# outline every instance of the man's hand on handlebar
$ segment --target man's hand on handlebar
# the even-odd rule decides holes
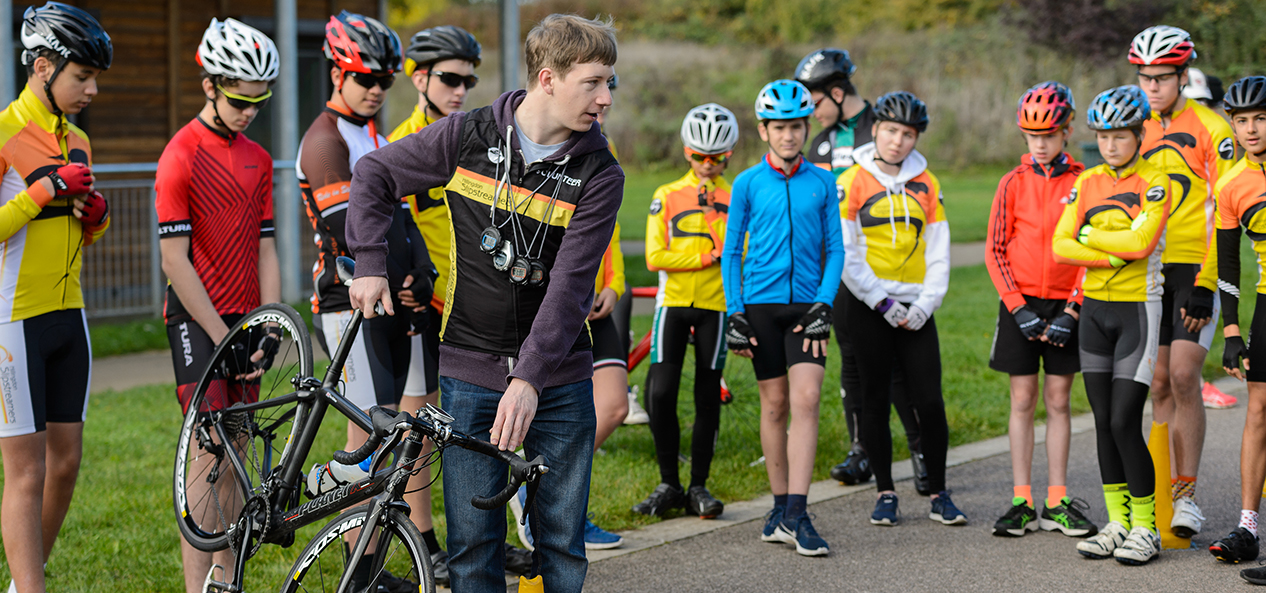
[[[374,305],[379,303],[387,315],[395,315],[389,288],[386,277],[366,276],[354,279],[349,290],[349,296],[352,307],[361,310],[366,319],[375,317],[379,314],[375,309]]]
[[[513,451],[521,445],[537,410],[538,394],[535,388],[528,382],[518,378],[514,378],[500,400],[495,420],[490,432],[490,442],[503,451]]]

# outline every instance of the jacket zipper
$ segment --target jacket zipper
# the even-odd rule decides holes
[[[789,295],[788,304],[794,304],[794,280],[795,270],[794,265],[795,261],[794,244],[794,227],[792,213],[790,189],[790,177],[784,174],[784,180],[788,220],[789,242],[790,267],[789,290]]]

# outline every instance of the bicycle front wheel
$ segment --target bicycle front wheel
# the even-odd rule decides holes
[[[377,582],[377,590],[435,592],[435,585],[428,550],[419,532],[407,515],[396,509],[388,509],[373,534],[370,547],[373,551],[358,559],[350,558],[350,548],[355,542],[344,542],[344,535],[363,526],[368,518],[368,506],[361,506],[345,512],[325,526],[303,550],[281,588],[281,593],[319,592],[326,593],[336,592],[341,579],[352,563],[353,584],[351,591],[364,591],[370,583]]]
[[[215,551],[229,547],[228,533],[235,525],[247,500],[260,493],[260,487],[288,456],[294,430],[301,424],[298,405],[291,382],[292,377],[311,377],[313,372],[312,347],[305,323],[295,310],[284,304],[268,304],[253,310],[236,323],[215,351],[188,404],[177,447],[173,485],[173,500],[179,529],[189,544],[202,551]],[[258,364],[250,361],[266,334],[281,331],[271,366],[260,375]],[[271,399],[278,404],[249,412],[231,412],[231,406],[238,403],[269,403]]]

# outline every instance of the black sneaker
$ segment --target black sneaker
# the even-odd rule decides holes
[[[911,452],[910,459],[913,467],[914,483],[916,491],[923,496],[928,496],[932,493],[926,465],[924,458],[921,452],[916,450]]]
[[[686,502],[685,495],[680,488],[662,482],[648,497],[641,502],[633,506],[631,510],[636,513],[652,516],[662,516],[666,511],[676,508],[683,508]]]
[[[1007,536],[1020,537],[1031,531],[1036,531],[1038,527],[1038,519],[1037,514],[1033,507],[1029,506],[1023,497],[1014,497],[1012,506],[994,525],[993,534],[997,536]]]
[[[420,590],[419,584],[412,582],[405,578],[398,577],[383,569],[381,576],[378,578],[377,593],[410,593]]]
[[[1230,563],[1236,563],[1255,560],[1259,554],[1259,543],[1256,536],[1243,527],[1238,527],[1228,535],[1212,543],[1209,548],[1210,552],[1220,561]]]
[[[431,555],[432,573],[435,583],[440,586],[449,587],[450,583],[448,560],[449,556],[447,550],[441,550]]]
[[[505,572],[510,574],[522,576],[528,574],[531,569],[533,559],[530,551],[516,547],[508,543],[504,543],[505,557]]]
[[[1085,537],[1092,536],[1098,533],[1098,527],[1086,517],[1084,512],[1089,509],[1089,504],[1079,498],[1071,499],[1065,496],[1055,508],[1048,507],[1044,504],[1039,522],[1039,526],[1046,531],[1060,530],[1064,535],[1072,537]]]
[[[871,472],[867,454],[859,449],[853,449],[848,454],[845,460],[831,469],[829,476],[846,485],[855,485],[865,483],[871,479]]]
[[[1259,566],[1254,568],[1246,569],[1241,570],[1240,575],[1242,578],[1250,583],[1257,585],[1266,585],[1266,566]]]
[[[692,486],[688,491],[686,495],[687,501],[686,508],[687,514],[696,515],[703,519],[711,519],[720,515],[724,509],[724,504],[713,496],[704,486]]]

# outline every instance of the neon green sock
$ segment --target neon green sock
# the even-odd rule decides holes
[[[1144,497],[1136,497],[1130,499],[1130,503],[1132,523],[1132,527],[1144,527],[1157,533],[1155,513],[1155,494]]]
[[[1126,483],[1119,484],[1107,484],[1103,486],[1106,508],[1110,521],[1116,521],[1128,530],[1131,526],[1130,515],[1130,500]],[[1154,509],[1154,498],[1152,508]]]

